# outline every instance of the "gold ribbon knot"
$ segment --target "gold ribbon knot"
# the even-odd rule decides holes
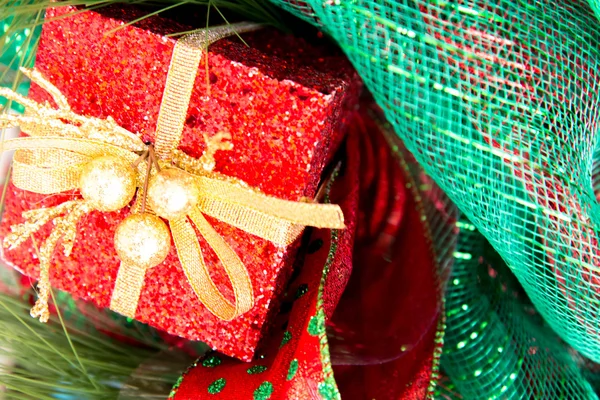
[[[31,210],[22,214],[26,222],[11,227],[12,232],[4,239],[4,245],[13,248],[21,244],[48,222],[53,221],[55,227],[40,248],[39,299],[30,313],[44,322],[48,320],[49,270],[54,248],[61,242],[65,255],[69,256],[75,240],[78,219],[90,211],[113,211],[127,206],[135,194],[132,213],[126,220],[136,217],[146,223],[151,220],[164,225],[153,213],[166,219],[186,278],[201,302],[218,318],[230,320],[248,311],[254,304],[253,288],[245,265],[223,237],[216,232],[203,215],[209,216],[279,245],[289,245],[299,236],[305,226],[340,229],[344,227],[342,210],[336,205],[286,201],[263,194],[240,181],[214,172],[214,152],[231,148],[227,133],[205,138],[208,146],[200,159],[193,159],[177,149],[182,135],[190,98],[201,57],[209,44],[229,35],[257,29],[257,24],[241,23],[195,32],[177,41],[173,53],[158,117],[155,145],[149,147],[136,135],[119,126],[112,118],[102,119],[78,115],[71,110],[67,100],[56,87],[35,70],[22,70],[27,76],[50,94],[58,107],[38,103],[9,90],[0,88],[0,95],[23,104],[27,110],[25,115],[0,114],[0,129],[19,125],[30,136],[3,141],[1,151],[16,150],[13,161],[13,183],[21,189],[42,194],[52,194],[79,189],[84,198],[67,201],[55,207]],[[109,308],[122,314],[134,318],[147,269],[162,262],[166,254],[158,255],[161,250],[149,247],[157,256],[149,261],[142,254],[138,257],[125,257],[120,253],[121,261]],[[211,278],[200,247],[196,231],[200,233],[217,256],[232,284],[234,299],[233,303],[221,293]],[[139,252],[150,243],[158,247],[171,246],[168,233],[157,243],[154,237],[144,237],[145,242],[135,242]],[[164,207],[178,207],[185,200],[192,204],[184,213],[175,215],[159,212]],[[90,168],[93,163],[113,174],[109,184],[98,178]],[[157,192],[152,189],[159,186],[160,178],[166,186]],[[105,182],[89,188],[88,182]],[[175,181],[181,186],[167,191]],[[102,204],[92,200],[99,195],[103,200]],[[156,160],[151,156],[156,149]],[[155,236],[161,237],[158,229]]]

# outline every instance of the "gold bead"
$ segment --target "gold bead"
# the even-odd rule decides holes
[[[80,176],[80,190],[83,198],[91,204],[94,209],[106,212],[115,211],[127,206],[135,194],[136,188],[136,173],[133,167],[125,161],[113,156],[102,156],[94,159],[83,167]]]
[[[115,234],[115,248],[122,262],[144,266],[150,268],[160,264],[167,256],[170,250],[171,241],[169,229],[163,220],[151,214],[145,213],[140,214],[131,214],[120,223],[117,228]]]
[[[166,219],[173,219],[184,216],[198,203],[199,191],[193,177],[180,170],[171,168],[162,170],[151,178],[148,186],[147,195],[147,201],[151,208],[155,211],[157,215]]]

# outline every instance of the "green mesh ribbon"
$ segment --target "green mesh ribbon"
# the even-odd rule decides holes
[[[461,231],[447,297],[447,327],[442,365],[451,382],[439,391],[441,398],[452,398],[455,391],[464,399],[523,398],[596,398],[590,382],[596,387],[598,366],[564,345],[551,330],[588,358],[600,362],[600,251],[598,245],[600,210],[596,201],[600,170],[596,167],[599,79],[596,73],[600,54],[598,50],[599,29],[593,12],[600,16],[600,2],[510,1],[394,1],[337,0],[273,1],[329,33],[349,56],[400,137],[425,169],[471,221],[459,221]],[[525,291],[497,266],[489,271],[477,264],[485,242],[477,230],[487,238],[517,277]],[[536,307],[527,306],[527,296]]]
[[[592,183],[598,115],[599,78],[596,73],[600,59],[598,22],[590,5],[581,1],[559,2],[547,0],[497,1],[463,1],[271,0],[293,13],[317,25],[336,40],[350,58],[398,134],[426,171],[449,196],[506,261],[539,312],[560,337],[591,360],[600,361],[600,251],[598,245],[600,213]]]
[[[18,70],[19,67],[32,67],[34,63],[35,51],[41,30],[42,12],[36,12],[32,14],[13,16],[12,15],[0,20],[0,86],[9,87],[21,94],[26,95],[29,89],[29,81],[22,79]],[[13,103],[10,107],[16,111],[23,112],[23,108],[20,104]],[[6,99],[0,96],[0,106],[6,106]],[[14,7],[17,5],[0,5],[0,7]],[[24,26],[30,26],[26,28],[18,28]]]
[[[543,399],[598,399],[588,379],[596,376],[582,363],[583,359],[558,339],[553,331],[545,325],[502,260],[487,247],[487,243],[470,222],[463,218],[456,223],[459,231],[452,274],[450,278],[446,297],[447,325],[442,365],[454,388],[466,399],[524,399],[533,397]],[[447,398],[442,388],[438,388],[438,398]]]

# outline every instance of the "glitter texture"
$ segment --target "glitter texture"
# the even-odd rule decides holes
[[[255,391],[253,396],[254,400],[268,400],[273,392],[273,385],[269,382],[263,382]]]
[[[180,170],[174,169],[166,169],[162,170],[151,178],[148,186],[147,199],[148,203],[158,216],[168,219],[174,219],[188,214],[195,206],[199,198],[200,194],[193,177]]]
[[[211,355],[202,361],[202,366],[212,368],[216,367],[220,365],[222,361],[221,360],[218,356],[212,355]]]
[[[172,388],[169,394],[169,399],[173,398],[174,397],[182,382],[184,378],[183,374],[182,376],[179,377]]]
[[[291,339],[292,337],[292,333],[289,331],[285,331],[283,335],[282,342],[281,341],[281,346],[283,346],[288,343]]]
[[[179,150],[197,159],[205,149],[204,134],[211,137],[224,130],[231,135],[232,149],[215,153],[215,171],[240,179],[269,195],[296,201],[315,195],[322,170],[343,138],[341,126],[346,123],[348,112],[355,104],[360,84],[347,60],[328,47],[313,47],[302,40],[268,29],[242,35],[248,47],[235,37],[224,39],[211,46],[208,55],[209,91],[207,86],[205,58],[200,66]],[[157,116],[175,39],[164,35],[191,28],[155,16],[133,25],[122,25],[143,15],[144,11],[128,6],[104,7],[101,12],[82,12],[70,18],[57,18],[74,10],[69,7],[48,10],[35,66],[66,96],[73,111],[83,115],[104,118],[111,116],[122,127],[138,134],[145,141],[153,142]],[[256,298],[254,308],[232,321],[222,321],[212,315],[198,300],[185,278],[173,246],[165,261],[147,272],[135,318],[172,334],[195,340],[201,340],[225,354],[249,361],[264,330],[269,309],[279,306],[277,298],[290,274],[298,243],[282,248],[226,224],[207,218],[248,267]],[[67,257],[57,250],[53,256],[50,277],[52,285],[105,308],[109,305],[119,265],[113,242],[115,229],[129,211],[125,210],[109,213],[91,212],[81,219],[71,256]],[[49,197],[26,192],[9,185],[6,198],[6,208],[0,233],[5,238],[11,225],[22,223],[21,213],[32,208],[49,207],[78,197],[78,193],[70,192]],[[33,243],[29,240],[19,248],[5,251],[4,259],[30,276],[39,277],[39,266]],[[217,287],[232,301],[233,297],[229,281],[219,266],[216,256],[200,237],[203,253]],[[32,85],[31,98],[43,102],[51,99],[36,85]],[[49,235],[51,228],[49,223],[34,235],[38,243]],[[117,27],[121,28],[107,37],[103,34]]]
[[[262,365],[257,365],[250,367],[247,371],[247,373],[252,375],[255,374],[259,374],[267,370],[267,367]]]
[[[298,369],[298,361],[297,359],[293,359],[290,363],[290,364],[287,375],[286,380],[292,380],[296,374]]]
[[[319,386],[319,392],[322,397],[323,400],[339,400],[340,396],[336,386],[326,381],[327,382],[320,383]]]
[[[114,245],[119,257],[124,263],[137,264],[152,267],[162,262],[168,254],[170,249],[171,239],[169,230],[165,223],[159,218],[151,214],[145,213],[143,214],[131,214],[120,223],[117,228],[115,234],[115,241]]]
[[[123,161],[116,157],[110,156],[95,158],[89,163],[83,167],[80,177],[80,189],[82,197],[95,209],[102,211],[115,211],[124,207],[129,204],[135,194],[136,188],[136,175],[134,170],[128,163]]]
[[[314,336],[318,336],[319,334],[323,333],[324,329],[324,327],[321,320],[325,318],[324,317],[323,315],[312,316],[309,322],[307,330],[310,334]]]
[[[211,394],[217,394],[221,392],[224,388],[226,384],[226,380],[223,378],[219,378],[210,384],[208,388],[208,392]]]

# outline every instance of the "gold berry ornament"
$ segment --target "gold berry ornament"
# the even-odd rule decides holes
[[[183,171],[175,169],[163,169],[150,179],[147,192],[147,202],[157,215],[166,219],[175,219],[184,216],[190,212],[197,203],[200,193],[193,177]]]
[[[115,233],[115,247],[118,255],[122,262],[130,264],[140,265],[147,268],[151,268],[161,263],[167,256],[170,250],[171,239],[169,229],[164,221],[154,215],[146,213],[130,214],[118,226]]]
[[[129,163],[114,156],[102,156],[94,159],[83,167],[80,176],[80,190],[83,197],[94,209],[105,212],[117,211],[130,203],[136,191],[136,173],[133,167]]]

